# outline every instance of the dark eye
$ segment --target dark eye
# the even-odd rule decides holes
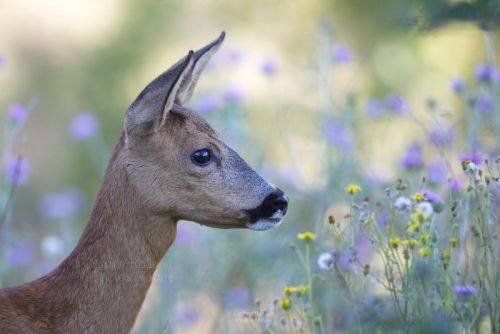
[[[200,166],[206,166],[212,159],[212,154],[210,150],[208,149],[200,149],[191,154],[191,158],[194,163]]]

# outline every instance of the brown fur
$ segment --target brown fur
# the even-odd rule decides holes
[[[274,188],[257,175],[240,157],[223,142],[212,128],[197,114],[180,106],[190,95],[204,65],[222,41],[222,37],[200,50],[190,54],[150,84],[132,105],[126,116],[125,129],[112,155],[101,187],[86,227],[75,249],[56,269],[35,281],[19,286],[0,289],[0,333],[126,333],[131,329],[144,299],[157,265],[175,239],[177,221],[181,219],[191,220],[211,226],[226,228],[247,226],[249,218],[243,210],[257,207]],[[190,159],[191,152],[210,147],[216,156],[215,162],[206,167],[195,166]]]
[[[17,287],[0,289],[0,333],[74,333],[78,332],[99,333],[121,333],[128,332],[132,326],[151,282],[151,278],[158,263],[175,238],[175,222],[152,213],[140,203],[127,175],[124,150],[124,135],[115,149],[88,224],[75,249],[57,268],[48,274],[30,283]]]

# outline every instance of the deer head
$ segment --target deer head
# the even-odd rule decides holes
[[[195,52],[191,51],[183,58],[154,80],[143,90],[129,108],[125,118],[126,151],[127,169],[131,182],[141,196],[141,201],[153,212],[180,220],[190,220],[204,225],[221,228],[249,228],[253,230],[266,230],[280,223],[287,210],[288,200],[284,193],[264,180],[233,150],[226,144],[212,127],[194,111],[185,107],[205,66],[223,42],[225,35],[223,31],[219,38]]]

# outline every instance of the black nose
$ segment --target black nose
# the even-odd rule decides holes
[[[284,192],[279,189],[267,196],[265,200],[263,201],[262,206],[265,207],[272,209],[272,213],[274,213],[279,210],[281,211],[283,215],[285,215],[287,210],[288,204],[288,199]]]
[[[253,209],[243,210],[248,214],[250,218],[251,222],[255,222],[261,219],[266,219],[272,217],[279,209],[284,216],[288,206],[288,199],[284,192],[278,189],[277,190],[268,195],[259,206]]]

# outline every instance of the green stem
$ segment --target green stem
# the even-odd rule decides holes
[[[483,35],[485,42],[485,47],[487,52],[488,62],[490,64],[494,66],[495,66],[495,47],[493,39],[490,31],[483,30]]]
[[[307,276],[309,291],[308,295],[309,307],[310,316],[312,321],[312,325],[311,328],[314,328],[314,318],[315,312],[314,314],[313,299],[313,282],[310,265],[310,244],[306,242],[306,253],[305,260]]]
[[[289,330],[289,334],[290,333],[292,332],[292,328],[293,328],[291,319],[290,312],[288,309],[286,312],[287,318],[287,322]]]

